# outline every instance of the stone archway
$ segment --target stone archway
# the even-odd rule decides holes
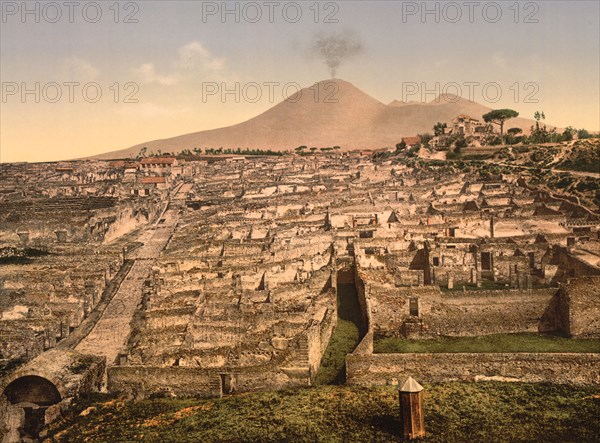
[[[61,394],[53,383],[47,379],[36,375],[28,375],[17,378],[7,385],[3,393],[8,402],[16,409],[22,409],[23,413],[17,415],[23,418],[18,430],[21,438],[26,438],[36,441],[39,437],[39,435],[45,424],[46,420],[46,411],[49,407],[58,403],[62,400]]]

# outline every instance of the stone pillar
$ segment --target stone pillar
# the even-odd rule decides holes
[[[90,301],[87,297],[84,299],[83,306],[84,317],[87,317],[90,313],[92,309]]]
[[[23,441],[20,436],[20,429],[24,428],[25,420],[25,410],[20,407],[11,405],[4,397],[0,399],[0,436],[2,443],[15,443]]]
[[[122,366],[127,365],[128,361],[128,354],[123,352],[122,352],[118,354],[118,365]]]
[[[423,406],[423,394],[422,396],[423,387],[411,377],[407,379],[399,390],[400,411],[402,431],[401,438],[408,440],[413,440],[425,437],[425,432]]]
[[[510,286],[511,288],[516,289],[518,286],[518,276],[516,272],[516,271],[513,270],[512,266],[510,266],[509,271],[509,280]]]
[[[55,328],[51,328],[53,329],[47,331],[48,337],[48,344],[49,348],[53,348],[56,346],[57,340],[56,334],[56,330]]]
[[[475,285],[477,285],[479,280],[477,274],[478,274],[476,269],[471,269],[471,283]]]
[[[453,273],[448,273],[447,280],[447,288],[449,289],[453,289],[454,287],[454,278],[452,274]]]
[[[95,287],[92,287],[91,292],[93,307],[95,307],[98,303],[100,301],[100,297],[99,292]]]
[[[57,242],[62,243],[66,242],[67,238],[67,231],[65,230],[57,230],[53,232],[55,233],[57,240]]]
[[[69,336],[70,331],[69,326],[69,322],[67,319],[63,319],[60,324],[61,332],[61,338],[65,338]]]
[[[17,232],[17,234],[23,246],[27,246],[29,242],[30,238],[30,233],[27,231],[19,231],[21,232]]]

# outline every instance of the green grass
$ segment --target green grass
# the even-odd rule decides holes
[[[351,321],[347,320],[338,319],[338,325],[323,356],[322,361],[314,381],[314,385],[335,384],[343,384],[345,381],[345,357],[355,349],[359,342],[359,329],[357,325]]]
[[[359,343],[365,332],[362,324],[361,315],[356,292],[354,285],[348,284],[339,284],[337,297],[338,311],[338,324],[332,336],[329,344],[323,356],[320,368],[316,375],[314,382],[315,385],[333,384],[343,384],[345,381],[345,360],[346,354],[351,353]]]
[[[472,337],[442,337],[437,339],[423,340],[408,340],[397,338],[382,338],[374,341],[374,353],[458,353],[462,352],[471,353],[486,353],[517,352],[596,353],[600,353],[600,340],[584,339],[571,339],[555,335],[530,333],[520,333],[516,334],[500,334]]]
[[[48,442],[178,442],[397,442],[400,428],[397,393],[395,387],[372,387],[325,386],[316,388],[245,394],[220,399],[206,400],[159,399],[129,402],[97,398],[76,405],[73,414],[50,427]],[[595,388],[558,385],[490,382],[470,383],[451,382],[424,386],[425,425],[427,436],[424,442],[480,443],[521,442],[600,442],[600,430],[597,419],[600,415],[600,394]],[[84,417],[78,412],[91,405],[96,409]]]

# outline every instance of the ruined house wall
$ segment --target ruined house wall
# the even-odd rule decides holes
[[[561,288],[558,295],[558,314],[561,330],[570,336],[575,337],[587,337],[591,338],[595,337],[600,338],[600,277],[587,277],[573,280]]]
[[[529,272],[529,260],[527,257],[519,256],[504,256],[494,255],[493,262],[494,272],[497,280],[507,282],[516,282],[517,277],[518,278],[522,279],[525,274]]]
[[[121,236],[131,232],[135,229],[150,222],[158,217],[159,213],[159,207],[152,208],[150,214],[146,211],[142,211],[137,208],[131,207],[127,207],[117,213],[115,221],[110,225],[104,236],[104,241],[109,242]]]
[[[542,258],[542,268],[545,278],[552,281],[566,283],[568,279],[576,277],[600,275],[600,269],[583,261],[569,253],[567,249],[562,247],[555,247]]]
[[[5,220],[0,231],[0,236],[12,241],[17,241],[18,237],[15,233],[19,231],[29,231],[29,244],[33,246],[41,246],[56,243],[58,238],[55,231],[64,231],[65,235],[60,241],[78,242],[91,240],[110,241],[129,232],[156,217],[160,208],[156,202],[151,200],[137,201],[127,201],[117,204],[110,198],[81,198],[77,197],[70,199],[63,198],[58,200],[48,199],[29,201],[14,207],[7,203],[0,205],[5,209],[13,214],[10,221]]]
[[[420,301],[426,298],[440,297],[440,292],[438,287],[430,286],[410,288],[406,287],[402,288],[395,288],[372,284],[369,290],[371,323],[371,328],[377,336],[397,336],[401,334],[403,324],[409,316],[409,297],[417,297]]]
[[[356,267],[354,272],[355,280],[355,285],[357,293],[358,302],[360,307],[363,323],[366,327],[367,332],[373,332],[374,321],[372,314],[370,294],[370,286],[364,281],[364,277]]]
[[[443,294],[439,297],[420,299],[420,310],[424,328],[422,335],[434,337],[439,335],[454,336],[471,336],[504,333],[535,332],[547,332],[557,330],[554,298],[556,293],[556,289],[551,288],[531,291],[472,291],[466,294]]]
[[[166,385],[176,395],[183,395],[205,397],[211,397],[210,380],[211,371],[207,369],[179,367],[153,367],[131,366],[115,366],[107,368],[108,392],[128,393],[137,396],[145,396],[162,391]]]
[[[347,356],[346,361],[347,384],[368,386],[392,384],[410,376],[427,383],[461,380],[465,381],[484,380],[493,377],[500,377],[514,381],[531,382],[547,382],[563,384],[600,385],[600,354],[536,353],[445,353],[423,354],[367,354],[360,355],[355,353]]]
[[[281,370],[266,366],[230,369],[226,368],[213,369],[205,368],[175,367],[126,366],[115,366],[108,368],[108,392],[123,393],[139,398],[167,391],[173,395],[181,397],[216,397],[221,395],[220,380],[220,374],[232,375],[234,390],[238,392],[245,392],[259,390],[267,388],[277,390],[297,386],[309,386],[308,371],[298,371],[294,373],[291,369],[288,375]]]
[[[0,442],[5,443],[19,443],[20,438],[18,429],[23,426],[25,419],[25,414],[24,409],[12,406],[4,395],[0,395]]]
[[[400,336],[404,334],[403,324],[410,318],[409,300],[412,296],[418,299],[419,311],[418,318],[423,326],[414,337],[459,336],[471,336],[502,333],[557,331],[555,288],[526,291],[511,290],[491,291],[477,291],[442,293],[436,286],[420,288],[375,288],[371,291],[372,307],[372,319],[376,336]]]
[[[570,254],[566,253],[561,253],[560,258],[565,270],[564,276],[567,278],[571,278],[575,277],[600,275],[600,269],[589,264]]]
[[[452,279],[454,287],[473,282],[472,281],[472,269],[461,265],[446,265],[434,267],[431,268],[431,283],[437,285],[447,287],[449,279]]]
[[[320,322],[316,323],[313,327],[310,328],[307,334],[308,344],[308,361],[310,369],[312,375],[316,375],[321,363],[322,358],[326,350],[334,330],[336,328],[338,316],[337,309],[337,304],[332,304],[331,308],[326,309]]]

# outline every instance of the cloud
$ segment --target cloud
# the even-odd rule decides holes
[[[183,46],[178,49],[178,66],[184,69],[195,69],[199,68],[203,70],[216,71],[224,69],[225,65],[225,59],[213,56],[201,43],[194,41]]]
[[[491,62],[494,66],[504,69],[508,68],[507,67],[507,63],[506,59],[503,54],[498,53],[494,53],[492,57]]]
[[[171,86],[193,77],[194,74],[224,74],[226,63],[224,58],[215,56],[199,42],[193,41],[177,49],[177,55],[171,63],[171,70],[169,73],[159,74],[154,63],[145,63],[134,69],[134,73],[140,78],[143,83],[150,84],[156,84],[164,86]]]
[[[141,80],[144,84],[157,84],[165,86],[170,86],[176,84],[179,80],[178,76],[176,73],[168,75],[161,75],[156,72],[156,66],[152,63],[146,63],[133,70],[136,74]]]
[[[99,76],[100,72],[98,69],[89,62],[83,59],[76,57],[69,57],[62,62],[62,69],[64,77],[74,81],[90,81],[95,80]]]

